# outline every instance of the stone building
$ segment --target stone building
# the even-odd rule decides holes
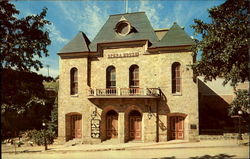
[[[249,82],[247,81],[243,83],[239,83],[235,88],[229,84],[223,86],[222,84],[225,79],[218,77],[216,80],[204,82],[203,77],[198,77],[197,80],[199,100],[199,135],[221,135],[225,134],[238,132],[238,118],[233,118],[228,114],[228,110],[232,102],[236,96],[234,92],[237,90],[249,90]],[[246,127],[247,130],[247,124],[243,123]]]
[[[58,135],[60,140],[67,141],[74,139],[78,139],[83,143],[97,143],[109,140],[122,143],[131,141],[152,142],[175,140],[198,140],[198,94],[197,85],[193,79],[193,73],[190,66],[193,62],[191,47],[194,43],[193,41],[177,23],[174,23],[170,29],[162,29],[154,30],[144,12],[111,15],[96,36],[92,42],[83,32],[79,32],[58,54],[60,57],[60,81],[58,101],[59,101],[59,107],[58,122],[59,120]]]

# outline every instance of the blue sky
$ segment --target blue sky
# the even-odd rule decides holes
[[[50,21],[51,25],[46,27],[50,32],[50,37],[53,43],[48,47],[50,56],[41,58],[44,65],[49,65],[50,76],[56,77],[59,73],[59,58],[57,54],[62,47],[66,44],[80,31],[86,33],[89,39],[92,40],[106,21],[110,15],[125,13],[125,5],[124,0],[113,1],[107,0],[100,0],[92,1],[88,0],[78,1],[62,1],[54,0],[56,1],[27,0],[25,1],[11,1],[21,13],[20,13],[19,17],[21,17],[33,14],[37,14],[41,12],[43,7],[47,7],[48,9],[46,19]],[[154,29],[165,28],[169,28],[175,21],[181,26],[185,27],[185,31],[191,36],[198,38],[201,38],[194,35],[194,30],[189,26],[194,24],[193,19],[200,19],[204,21],[209,21],[207,9],[221,4],[226,0],[154,0],[128,0],[128,12],[132,12],[145,11]],[[47,75],[47,68],[45,67],[38,72],[44,75]]]

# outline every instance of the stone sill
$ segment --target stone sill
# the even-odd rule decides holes
[[[69,95],[72,97],[78,97],[78,94],[73,94],[75,95]]]
[[[182,96],[182,93],[172,93],[173,96]]]

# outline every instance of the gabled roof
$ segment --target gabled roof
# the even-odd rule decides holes
[[[89,50],[88,46],[90,43],[89,39],[87,37],[84,33],[80,31],[74,38],[59,51],[59,53],[66,53],[83,52],[89,52]]]
[[[90,50],[92,51],[96,51],[97,49],[97,45],[98,43],[117,42],[127,41],[138,40],[148,40],[152,43],[154,43],[158,41],[158,40],[150,23],[145,13],[146,12],[138,12],[134,13],[128,13],[124,14],[112,15],[109,18],[98,33],[90,45]],[[125,36],[120,35],[115,32],[115,28],[117,24],[120,20],[124,20],[124,19],[130,23],[130,25],[137,31],[132,32]]]
[[[151,47],[156,47],[173,46],[190,45],[192,45],[194,44],[194,42],[186,33],[179,25],[175,22],[168,32],[165,35],[158,43],[156,43]]]

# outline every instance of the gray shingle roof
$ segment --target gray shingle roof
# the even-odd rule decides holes
[[[63,53],[86,52],[97,52],[97,43],[120,42],[124,41],[143,40],[149,40],[152,44],[151,48],[157,47],[174,46],[188,45],[192,45],[195,43],[178,24],[174,23],[173,25],[160,41],[158,39],[145,13],[146,12],[134,12],[136,13],[131,13],[112,15],[109,18],[100,30],[94,39],[91,43],[87,37],[83,32],[79,32],[74,38],[59,51],[59,53]],[[130,33],[126,36],[122,36],[116,33],[115,28],[117,24],[121,19],[128,21],[135,31]]]
[[[96,51],[97,47],[97,43],[117,42],[137,40],[148,40],[152,43],[154,43],[158,41],[158,40],[150,23],[145,13],[146,12],[137,12],[135,13],[130,13],[114,15],[111,15],[107,21],[103,26],[94,39],[90,45],[90,50],[92,51]],[[115,31],[114,29],[116,25],[120,20],[122,17],[126,19],[131,25],[131,26],[135,28],[136,32],[133,32],[125,36],[118,35]]]
[[[83,32],[79,32],[74,38],[59,51],[59,53],[65,53],[82,52],[89,52],[89,50],[88,46],[90,43],[89,39],[87,37]]]
[[[194,42],[186,33],[177,23],[174,23],[172,27],[170,29],[161,40],[157,43],[153,44],[152,48],[153,47],[157,47],[172,46],[190,45],[192,45],[194,44]]]

